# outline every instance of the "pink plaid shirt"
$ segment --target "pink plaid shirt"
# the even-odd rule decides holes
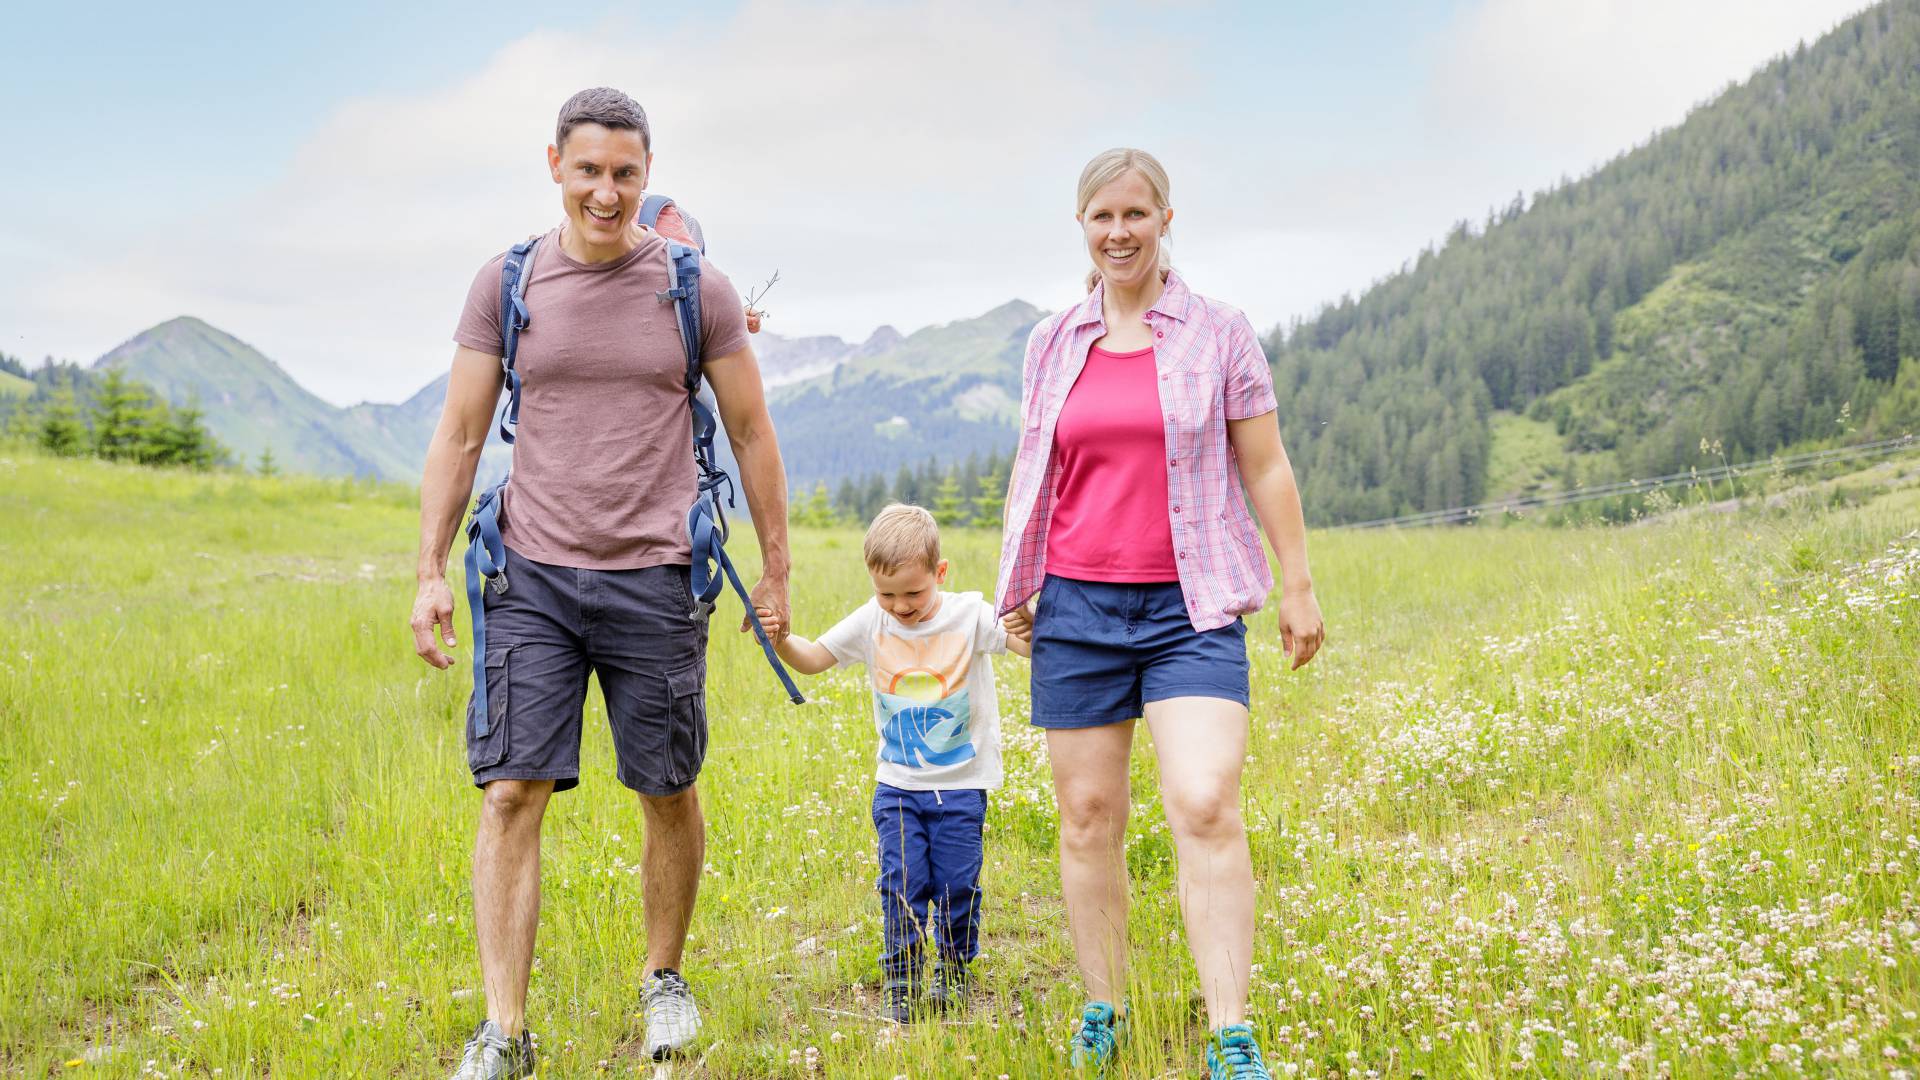
[[[1240,311],[1191,292],[1177,272],[1169,272],[1161,297],[1143,317],[1152,332],[1165,424],[1170,518],[1180,582],[1195,630],[1215,629],[1260,608],[1274,583],[1260,535],[1242,495],[1239,471],[1228,440],[1226,421],[1262,415],[1278,408],[1269,367],[1251,325]],[[997,595],[1001,615],[1026,603],[1039,589],[1045,577],[1045,546],[1061,467],[1052,454],[1057,419],[1068,394],[1083,369],[1092,343],[1105,335],[1102,283],[1081,304],[1043,320],[1031,333],[1025,354],[1021,439],[1009,483]]]

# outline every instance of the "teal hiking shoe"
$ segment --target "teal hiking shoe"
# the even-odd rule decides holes
[[[535,1054],[531,1033],[523,1030],[517,1039],[509,1038],[493,1020],[484,1020],[466,1044],[461,1063],[451,1080],[526,1080],[535,1075]]]
[[[1271,1074],[1265,1064],[1249,1023],[1224,1026],[1210,1037],[1206,1052],[1209,1080],[1272,1080]]]
[[[1108,1002],[1094,1001],[1084,1006],[1081,1023],[1069,1044],[1070,1064],[1074,1069],[1104,1075],[1117,1052],[1117,1042],[1125,1027],[1125,1021]]]

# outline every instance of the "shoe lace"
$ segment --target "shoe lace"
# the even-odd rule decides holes
[[[1217,1051],[1219,1058],[1230,1070],[1227,1075],[1234,1080],[1271,1080],[1271,1074],[1265,1066],[1257,1045],[1250,1042],[1233,1041],[1220,1044]]]
[[[1075,1043],[1089,1054],[1098,1058],[1105,1058],[1112,1055],[1116,1047],[1116,1037],[1108,1017],[1093,1009],[1088,1009],[1083,1015],[1081,1027],[1075,1035]]]
[[[648,1024],[690,1024],[695,1016],[695,1007],[689,987],[681,977],[669,974],[658,977],[656,983],[647,995],[645,1011]]]
[[[514,1047],[510,1040],[490,1032],[482,1032],[474,1036],[466,1045],[461,1065],[454,1075],[453,1080],[485,1080],[496,1066],[504,1064]]]

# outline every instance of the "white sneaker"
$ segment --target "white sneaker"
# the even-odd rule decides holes
[[[687,983],[680,974],[672,969],[662,968],[649,975],[642,984],[644,1018],[646,1025],[645,1046],[652,1059],[661,1060],[691,1044],[700,1030],[701,1022],[695,1002]]]

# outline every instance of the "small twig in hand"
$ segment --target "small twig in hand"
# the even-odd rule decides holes
[[[759,308],[760,303],[771,289],[779,281],[779,271],[776,269],[772,276],[763,284],[756,289],[750,290],[746,300],[746,307],[751,311],[764,317],[769,313]]]

